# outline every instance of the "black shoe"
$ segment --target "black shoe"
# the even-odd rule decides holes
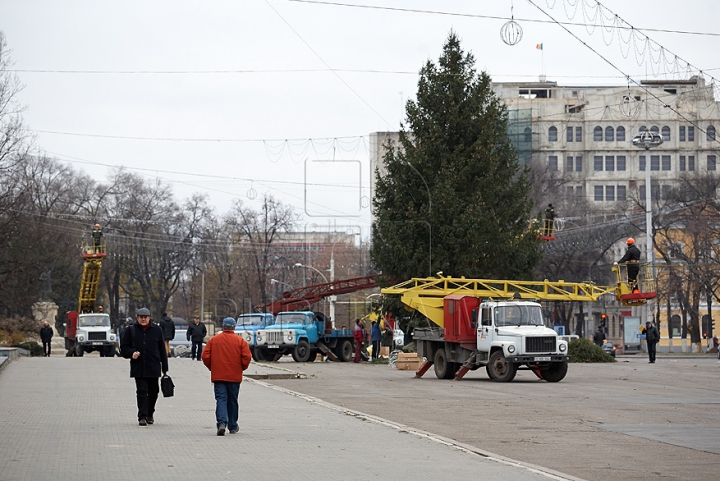
[[[139,426],[147,426],[148,424],[146,419],[139,419]]]
[[[226,428],[226,426],[225,424],[221,424],[217,429],[217,435],[220,436],[224,436]]]
[[[229,430],[230,435],[231,434],[235,434],[239,432],[239,427],[234,429]]]
[[[154,424],[154,418],[151,416],[149,416],[146,421],[147,421],[147,424],[150,425]]]

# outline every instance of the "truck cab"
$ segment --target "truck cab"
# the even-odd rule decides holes
[[[290,353],[296,362],[305,362],[310,359],[311,350],[310,345],[314,345],[319,340],[319,333],[323,333],[325,329],[325,323],[317,318],[314,312],[309,311],[279,312],[274,323],[262,330],[256,330],[256,342],[255,346],[258,352],[268,352],[273,358],[280,354],[280,356]]]
[[[104,313],[85,313],[74,316],[76,320],[75,333],[75,352],[76,356],[82,357],[84,353],[89,352],[98,351],[101,357],[111,357],[115,354],[116,342],[117,342],[116,335],[111,329],[110,316]],[[67,319],[71,319],[70,314]]]
[[[243,337],[248,344],[253,354],[253,359],[257,361],[264,360],[266,359],[258,359],[255,353],[256,333],[274,324],[274,316],[269,313],[253,313],[249,314],[242,314],[238,316],[235,331],[236,335]]]

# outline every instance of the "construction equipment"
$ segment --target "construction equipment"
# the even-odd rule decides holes
[[[101,312],[95,312],[95,306],[101,275],[102,263],[106,255],[106,245],[101,239],[90,243],[84,243],[81,247],[82,257],[84,262],[78,301],[78,310],[68,312],[66,317],[65,340],[66,356],[77,356],[82,357],[85,352],[99,351],[101,357],[114,357],[116,346],[116,334],[112,332],[109,314]]]
[[[567,371],[567,342],[559,339],[555,331],[545,326],[541,306],[535,301],[595,301],[605,294],[614,294],[624,302],[640,302],[640,299],[622,299],[628,295],[616,287],[602,287],[590,283],[550,282],[493,280],[441,277],[437,278],[415,278],[381,290],[383,295],[400,295],[402,303],[412,310],[418,311],[433,323],[434,327],[414,329],[413,336],[418,346],[418,355],[427,359],[415,375],[420,378],[433,364],[437,378],[460,379],[469,371],[485,366],[490,378],[502,382],[512,381],[518,369],[531,369],[539,378],[552,382],[562,381]],[[644,300],[652,297],[648,292]]]

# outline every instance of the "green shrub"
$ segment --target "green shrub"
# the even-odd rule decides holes
[[[32,356],[43,356],[43,347],[34,341],[26,341],[28,342],[23,342],[15,345],[14,347],[22,348],[30,351]]]
[[[571,357],[571,362],[582,363],[615,362],[615,359],[610,355],[604,352],[602,348],[598,346],[588,339],[584,338],[580,338],[574,340],[569,343],[568,352]]]

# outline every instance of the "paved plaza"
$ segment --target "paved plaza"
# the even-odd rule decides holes
[[[579,480],[545,468],[524,464],[433,434],[325,402],[261,380],[248,379],[241,386],[240,434],[216,436],[213,393],[208,372],[202,363],[185,358],[170,360],[170,372],[176,386],[175,397],[159,399],[153,426],[141,427],[137,425],[134,389],[127,360],[94,357],[66,358],[58,354],[48,358],[23,358],[12,362],[0,372],[0,480],[47,480],[108,479],[115,480],[242,479],[265,480],[420,480],[467,479],[498,480]],[[247,374],[259,377],[285,376],[298,366],[284,364],[278,368],[252,364]]]

